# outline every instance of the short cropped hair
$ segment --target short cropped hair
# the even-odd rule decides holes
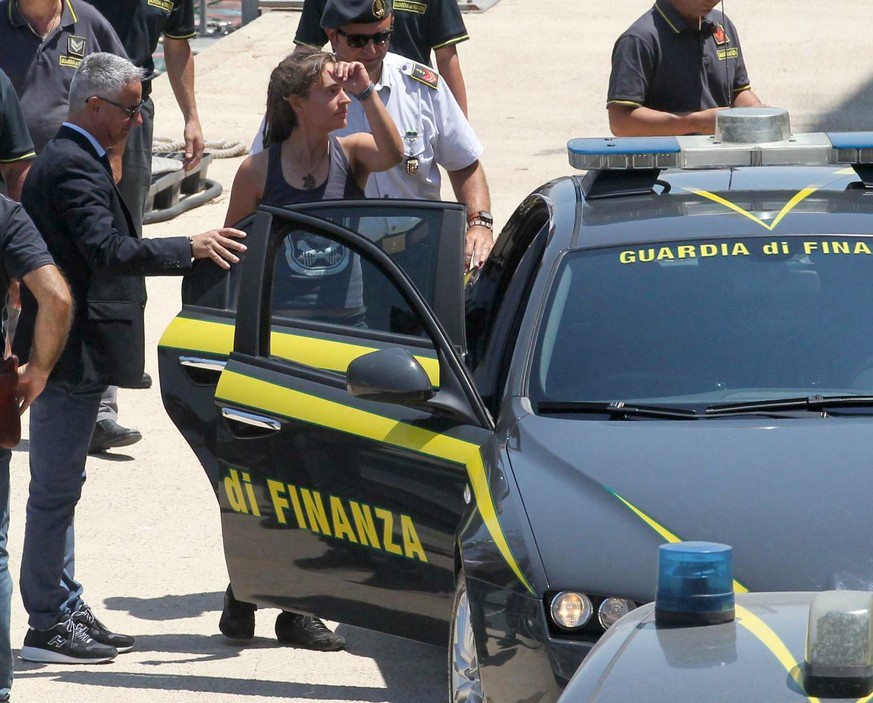
[[[99,52],[90,54],[83,59],[71,82],[69,97],[69,114],[81,112],[89,98],[95,95],[112,99],[117,97],[125,87],[134,82],[141,82],[145,75],[144,70],[134,65],[127,59],[114,54]]]

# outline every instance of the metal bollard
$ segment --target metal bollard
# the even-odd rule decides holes
[[[199,7],[200,5],[199,14],[199,36],[207,36],[207,0],[200,0]]]
[[[242,0],[242,24],[244,25],[256,19],[259,15],[258,0]]]

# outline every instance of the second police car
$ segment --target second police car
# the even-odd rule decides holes
[[[659,550],[658,581],[656,601],[638,608],[615,623],[587,656],[558,701],[564,703],[622,703],[629,700],[645,700],[654,703],[705,699],[741,703],[754,699],[774,702],[869,701],[873,688],[873,595],[870,591],[834,590],[819,592],[733,593],[731,549],[728,545],[703,542],[682,542],[662,545]]]
[[[231,275],[203,266],[185,281],[183,310],[164,333],[158,352],[165,408],[201,461],[220,503],[225,551],[234,592],[243,599],[447,646],[451,701],[555,701],[583,658],[611,624],[654,596],[657,544],[692,539],[732,544],[737,591],[869,590],[873,584],[873,550],[868,519],[873,473],[873,136],[865,134],[790,134],[785,113],[764,108],[724,112],[717,137],[572,141],[570,162],[587,172],[551,181],[525,199],[505,227],[478,279],[464,290],[462,278],[464,212],[458,204],[402,201],[324,202],[284,209],[263,207],[243,225],[249,232],[247,261]],[[353,266],[359,304],[355,310],[326,309],[289,298],[288,274],[308,266],[320,276]]]

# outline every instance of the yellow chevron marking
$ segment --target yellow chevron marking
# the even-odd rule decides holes
[[[768,230],[773,231],[787,214],[789,214],[798,204],[818,190],[818,186],[811,186],[803,189],[793,196],[782,209],[773,221],[769,224],[747,210],[718,195],[707,191],[696,189],[688,189],[688,191],[722,205],[731,210],[744,216]]]

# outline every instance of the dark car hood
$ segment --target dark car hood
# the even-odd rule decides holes
[[[694,421],[598,421],[529,416],[521,419],[509,444],[509,457],[544,565],[550,588],[577,588],[649,601],[654,596],[658,545],[669,540],[657,531],[665,530],[681,539],[723,542],[734,547],[734,577],[751,590],[819,590],[835,588],[873,590],[873,417],[821,418],[811,414],[809,419],[752,420],[735,418]]]

